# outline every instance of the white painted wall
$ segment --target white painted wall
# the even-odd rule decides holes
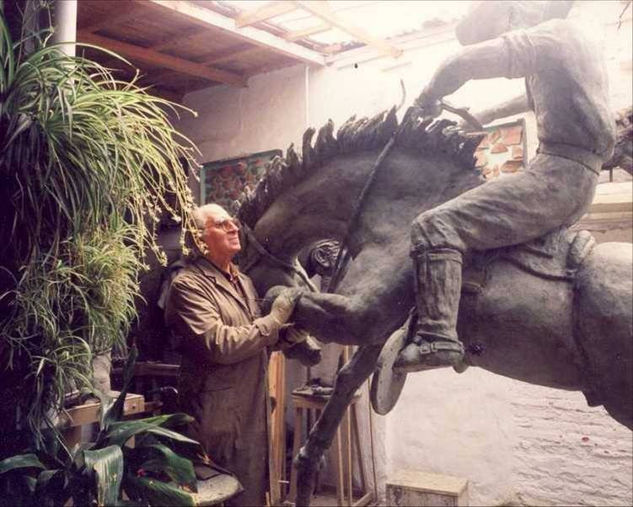
[[[374,432],[379,486],[384,487],[385,476],[402,467],[461,476],[469,479],[471,505],[551,504],[556,505],[632,505],[633,445],[630,431],[611,420],[601,408],[588,408],[581,394],[528,385],[472,368],[459,376],[449,370],[410,375],[398,406],[387,417],[374,416]],[[338,126],[353,114],[370,116],[401,101],[399,78],[405,80],[408,106],[445,56],[459,47],[450,30],[408,43],[422,47],[408,49],[399,60],[378,59],[367,61],[367,51],[356,51],[350,58],[320,69],[297,66],[250,78],[248,89],[217,87],[189,94],[184,102],[200,113],[197,119],[183,118],[176,125],[199,146],[202,152],[201,163],[300,143],[306,126],[321,126],[331,117]],[[631,58],[631,12],[618,30],[618,16],[626,4],[619,1],[581,1],[570,14],[604,45],[611,81],[613,109],[632,104]],[[469,105],[473,111],[523,92],[522,81],[501,79],[469,83],[450,99],[455,105]],[[530,152],[535,150],[532,119],[528,116]]]

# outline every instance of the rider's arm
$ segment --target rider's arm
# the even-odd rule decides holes
[[[427,103],[438,100],[453,93],[469,80],[505,77],[510,78],[526,77],[543,70],[555,70],[562,65],[561,59],[569,49],[565,41],[572,38],[569,34],[570,29],[566,25],[551,22],[541,26],[537,26],[530,29],[508,32],[497,38],[466,47],[443,62],[423,92],[421,103]]]
[[[438,100],[445,96],[450,95],[471,79],[484,79],[500,77],[518,77],[511,76],[514,65],[510,61],[510,51],[503,37],[466,47],[456,54],[445,60],[440,66],[433,77],[424,90],[423,94],[427,100]]]
[[[486,125],[500,118],[503,118],[528,111],[530,108],[527,95],[525,94],[498,104],[473,114],[478,121],[483,125]]]

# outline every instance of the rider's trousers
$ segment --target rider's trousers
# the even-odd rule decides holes
[[[536,238],[559,227],[573,224],[585,213],[592,201],[597,183],[598,175],[583,165],[570,159],[538,153],[525,171],[496,178],[419,215],[413,222],[411,229],[411,244],[414,253],[430,250],[446,248],[458,250],[463,254],[473,250],[487,250],[522,243]]]

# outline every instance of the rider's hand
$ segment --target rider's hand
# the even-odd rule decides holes
[[[441,102],[437,98],[433,98],[431,94],[425,89],[415,101],[415,106],[419,108],[423,117],[426,118],[435,118],[439,116],[442,111],[442,107]]]

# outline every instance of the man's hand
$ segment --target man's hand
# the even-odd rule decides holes
[[[289,319],[301,294],[300,289],[284,288],[279,293],[273,302],[271,309],[270,314],[280,326],[286,323]]]

